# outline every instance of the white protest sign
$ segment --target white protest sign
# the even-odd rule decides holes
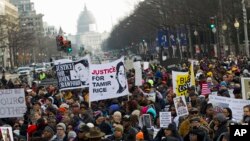
[[[209,103],[212,103],[213,105],[216,109],[216,110],[220,109],[220,110],[225,107],[229,107],[232,111],[233,118],[237,121],[240,122],[242,118],[243,112],[243,107],[246,105],[250,104],[250,100],[237,99],[225,97],[210,95],[209,96]]]
[[[60,90],[75,89],[79,88],[88,87],[89,85],[89,71],[90,59],[89,55],[88,55],[84,57],[79,59],[79,60],[73,62],[68,60],[58,60],[55,66],[58,83],[58,87]]]
[[[168,126],[171,122],[171,112],[160,112],[160,127],[163,128],[167,128]]]
[[[3,141],[14,141],[13,133],[12,128],[13,127],[0,127],[1,132]]]
[[[140,61],[135,62],[133,63],[135,71],[135,85],[137,86],[141,86],[142,84],[142,72],[141,65]]]
[[[149,62],[143,62],[143,69],[145,70],[149,68]]]
[[[0,118],[4,118],[19,117],[23,117],[23,116],[26,111],[26,104],[25,100],[24,89],[2,89],[4,90],[0,90]]]
[[[124,59],[123,57],[113,62],[105,64],[92,64],[90,67],[90,82],[89,89],[90,97],[90,101],[95,101],[114,98],[124,96],[129,94],[128,89],[128,85],[126,76],[126,72],[124,63]]]
[[[250,78],[248,77],[243,77],[241,78],[242,90],[242,98],[248,100],[250,100]]]
[[[125,66],[127,70],[129,70],[133,68],[133,60],[128,58],[125,60]]]
[[[174,103],[176,110],[178,116],[184,116],[189,114],[188,111],[187,104],[186,103],[185,96],[180,96],[178,97],[177,97],[173,99],[174,101]]]

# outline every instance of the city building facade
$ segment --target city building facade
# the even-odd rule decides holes
[[[9,38],[8,31],[12,29],[13,27],[18,25],[18,10],[13,4],[9,3],[9,0],[0,0],[0,34],[1,32],[0,39],[0,61],[1,65],[0,67],[8,68],[11,67],[11,60],[10,58],[12,54],[11,52],[13,52],[12,49],[9,44]]]

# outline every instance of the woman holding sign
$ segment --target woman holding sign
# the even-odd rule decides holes
[[[119,62],[116,67],[116,78],[118,82],[119,87],[117,91],[117,93],[122,93],[127,87],[127,81],[126,76],[125,67],[123,62]]]

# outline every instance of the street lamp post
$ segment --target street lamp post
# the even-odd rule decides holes
[[[198,53],[200,53],[200,50],[197,37],[198,35],[198,31],[196,30],[194,31],[195,39],[195,52],[197,55],[198,58]]]
[[[225,32],[227,31],[227,25],[224,23],[222,26],[223,34],[224,32],[223,39],[223,44],[225,53],[227,54],[226,50],[226,36]],[[227,50],[229,53],[228,54],[230,54],[230,50],[228,46]]]
[[[239,55],[239,52],[238,52],[240,48],[238,47],[240,47],[239,38],[239,27],[240,25],[238,21],[239,20],[235,20],[234,27],[236,28],[237,34],[237,42],[236,55]]]
[[[245,4],[245,0],[242,0],[242,5],[243,15],[244,29],[245,44],[245,48],[247,57],[249,57],[249,45],[248,34],[248,30],[247,23],[248,25],[247,20],[247,13]]]

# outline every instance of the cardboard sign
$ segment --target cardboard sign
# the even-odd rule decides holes
[[[25,100],[24,89],[2,89],[4,90],[0,90],[0,118],[4,118],[19,117],[23,117],[23,116],[26,111],[26,104]]]

